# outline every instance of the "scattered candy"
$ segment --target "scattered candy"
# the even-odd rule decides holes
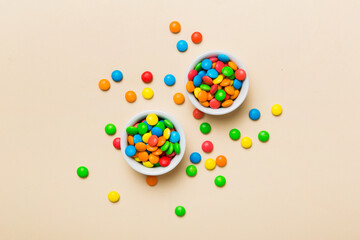
[[[81,178],[86,178],[88,176],[89,172],[87,168],[83,166],[79,166],[81,167],[78,167],[77,171],[77,175]]]
[[[201,155],[197,152],[193,152],[190,156],[190,161],[195,164],[199,163],[201,160]]]
[[[219,187],[223,187],[226,183],[226,181],[225,177],[224,177],[221,175],[220,175],[216,177],[214,181],[215,185]]]
[[[211,158],[210,158],[206,160],[205,163],[205,168],[209,170],[213,170],[215,168],[216,164],[215,160]]]
[[[273,105],[271,109],[272,113],[274,116],[278,116],[282,114],[282,109],[281,105],[277,104]]]
[[[114,70],[111,75],[112,79],[116,82],[118,82],[122,80],[123,79],[123,75],[121,71],[119,70]]]
[[[196,166],[192,165],[190,165],[186,168],[186,172],[188,176],[192,177],[196,175],[197,174],[197,170]]]
[[[111,191],[108,195],[108,198],[110,202],[115,203],[119,201],[120,197],[119,193],[115,191]]]
[[[174,85],[176,80],[174,76],[172,74],[168,74],[164,77],[164,81],[167,86],[172,86]]]
[[[225,156],[221,155],[220,155],[216,157],[216,164],[220,167],[224,167],[227,163],[227,158]]]
[[[113,146],[117,149],[121,149],[121,143],[120,145],[121,139],[118,137],[114,139],[113,142]]]
[[[251,120],[258,120],[260,118],[260,114],[261,115],[259,110],[255,108],[251,109],[249,112],[249,116]]]
[[[186,212],[185,208],[182,206],[177,206],[175,209],[175,214],[180,217],[184,216]]]
[[[237,129],[231,129],[229,132],[229,137],[233,140],[238,140],[240,138],[241,134],[239,130]]]
[[[173,100],[176,104],[180,105],[184,103],[185,99],[184,95],[181,93],[176,93],[175,95],[174,93]]]
[[[269,139],[269,134],[268,132],[263,130],[264,131],[260,131],[258,135],[258,139],[262,142],[267,142]]]
[[[133,91],[128,91],[125,93],[125,97],[126,101],[129,101],[127,102],[131,103],[135,101],[137,97],[135,92]]]
[[[199,44],[202,40],[202,34],[199,32],[194,32],[191,37],[191,39],[195,44]]]
[[[154,186],[156,185],[158,180],[156,176],[147,176],[146,181],[149,186]]]
[[[105,127],[105,131],[108,135],[112,135],[116,133],[116,128],[114,124],[110,123],[111,124],[107,124]]]
[[[174,21],[170,23],[169,28],[172,33],[176,33],[180,32],[181,28],[181,26],[179,22],[175,21]]]
[[[178,44],[176,45],[179,52],[184,52],[188,49],[188,45],[186,41],[184,40],[180,40],[176,43]]]
[[[153,97],[154,93],[152,89],[147,87],[143,89],[142,94],[145,99],[151,99]]]
[[[204,113],[200,111],[200,110],[195,108],[193,111],[193,117],[196,119],[201,119],[204,115]]]
[[[99,81],[98,85],[101,90],[106,91],[110,88],[110,83],[107,79],[103,79]]]
[[[146,83],[150,83],[153,79],[153,76],[151,72],[147,71],[145,71],[141,76],[142,81]]]
[[[241,139],[241,143],[242,147],[247,149],[251,147],[252,145],[252,141],[249,137],[245,137]]]
[[[211,127],[209,123],[205,122],[200,125],[200,130],[203,134],[207,134],[210,133],[211,129]]]
[[[210,153],[213,149],[213,145],[211,141],[204,141],[202,145],[202,150],[207,153]]]

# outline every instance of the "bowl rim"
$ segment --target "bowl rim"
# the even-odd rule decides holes
[[[121,136],[121,151],[124,158],[130,167],[136,171],[142,174],[150,176],[155,176],[162,175],[169,172],[175,168],[179,164],[183,157],[185,152],[186,143],[185,134],[183,129],[178,121],[174,117],[167,113],[163,111],[157,110],[148,110],[139,113],[130,118],[123,130]],[[127,135],[126,128],[133,125],[140,120],[145,118],[150,113],[156,114],[159,117],[165,118],[170,120],[173,124],[177,131],[180,135],[180,142],[179,140],[180,148],[180,154],[174,156],[174,157],[168,167],[164,167],[148,168],[137,162],[133,158],[129,157],[125,154],[125,150],[128,145],[127,140]]]
[[[249,79],[248,72],[244,64],[235,56],[229,52],[217,50],[208,51],[200,55],[193,60],[189,66],[185,78],[185,90],[187,95],[191,102],[196,108],[205,113],[211,115],[224,115],[229,113],[233,111],[239,107],[244,101],[248,93],[249,87]],[[186,85],[188,81],[188,74],[190,70],[194,69],[195,65],[204,59],[213,56],[218,55],[223,54],[227,55],[230,59],[232,61],[240,68],[245,70],[246,74],[246,78],[242,81],[243,83],[239,96],[235,100],[231,106],[227,108],[223,108],[213,109],[209,107],[203,107],[195,97],[193,93],[189,93],[186,89]]]

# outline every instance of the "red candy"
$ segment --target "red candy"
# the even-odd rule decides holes
[[[121,144],[120,143],[121,139],[118,137],[114,139],[113,142],[113,146],[117,149],[121,149]]]
[[[213,85],[213,80],[208,76],[204,76],[202,79],[205,84],[210,86]]]
[[[213,149],[213,145],[211,141],[204,141],[202,145],[202,150],[207,153],[210,153]],[[161,163],[160,164],[161,166]]]
[[[148,140],[148,144],[152,147],[153,147],[157,146],[158,142],[158,137],[155,135],[151,135],[149,139]]]
[[[218,58],[216,57],[212,57],[208,59],[212,62],[213,62],[213,63],[218,61]]]
[[[163,167],[167,167],[170,163],[170,158],[168,157],[164,157],[166,156],[162,157],[159,159],[159,164]]]
[[[219,85],[216,84],[212,85],[212,86],[210,90],[210,94],[215,95],[215,93],[216,93],[218,89],[218,86]]]
[[[199,73],[194,69],[192,70],[188,73],[188,77],[189,81],[193,81],[194,77]]]
[[[193,110],[193,117],[196,119],[201,119],[204,115],[205,114],[196,108]]]
[[[146,83],[150,83],[153,79],[153,76],[151,72],[147,71],[143,73],[141,77],[142,81]]]
[[[230,95],[228,94],[226,94],[224,101],[228,100],[230,97]]]
[[[200,43],[202,40],[202,34],[199,32],[194,32],[191,37],[192,41],[196,44]]]
[[[215,65],[215,69],[218,73],[222,73],[222,68],[225,66],[223,62],[219,61],[217,61]]]
[[[245,79],[246,77],[246,72],[242,69],[237,69],[235,72],[235,77],[236,79],[241,81]]]
[[[210,103],[210,108],[215,109],[219,108],[221,104],[222,103],[214,98],[210,100],[209,105]]]

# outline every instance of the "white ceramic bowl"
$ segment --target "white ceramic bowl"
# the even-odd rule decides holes
[[[138,114],[132,117],[126,125],[121,135],[121,151],[123,156],[128,164],[132,168],[136,171],[145,175],[154,176],[161,175],[169,172],[177,166],[181,161],[185,151],[185,134],[182,128],[179,123],[175,118],[168,114],[162,111],[154,110],[148,110],[150,111],[145,111]],[[128,145],[127,138],[128,135],[126,131],[126,127],[132,126],[136,123],[144,119],[150,113],[156,114],[158,116],[170,120],[173,124],[176,130],[180,135],[180,142],[179,140],[180,148],[180,154],[175,155],[167,167],[160,167],[148,168],[144,166],[140,163],[134,160],[133,158],[129,157],[125,154],[125,150]]]
[[[195,97],[193,93],[186,92],[192,104],[198,109],[203,112],[207,114],[214,115],[223,115],[231,112],[238,108],[244,101],[247,95],[249,87],[249,78],[248,73],[245,67],[239,59],[233,55],[227,52],[221,51],[210,51],[201,55],[194,60],[190,65],[187,71],[185,79],[185,88],[188,81],[188,74],[196,65],[198,63],[204,59],[207,58],[219,55],[219,54],[223,54],[227,55],[230,59],[230,61],[234,62],[238,67],[245,70],[246,74],[246,78],[243,82],[241,90],[239,96],[235,100],[231,106],[227,108],[222,108],[214,109],[207,107],[202,106],[199,102]]]

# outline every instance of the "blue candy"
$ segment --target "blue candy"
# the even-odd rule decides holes
[[[190,156],[190,161],[195,164],[199,163],[201,160],[201,155],[197,152],[193,152]]]
[[[214,78],[218,77],[218,72],[214,69],[209,69],[207,72],[207,76],[208,76],[213,79],[216,79]]]
[[[118,82],[122,80],[123,79],[123,75],[121,71],[119,70],[114,70],[111,75],[112,79],[116,82]]]
[[[210,68],[211,70],[212,64],[211,60],[207,59],[205,59],[201,62],[201,67],[205,70],[209,70]]]
[[[202,77],[198,75],[196,75],[193,80],[193,83],[195,87],[199,87],[201,85],[202,81]]]
[[[236,79],[233,81],[233,87],[236,89],[240,89],[242,86],[242,81],[240,81]]]
[[[229,62],[229,60],[230,60],[228,56],[223,54],[219,54],[218,56],[218,60],[219,60],[225,63]]]
[[[154,127],[150,125],[149,125],[145,119],[144,123],[148,126],[148,131],[149,131]]]
[[[142,138],[141,135],[137,134],[136,135],[135,134],[133,138],[134,144],[135,144],[139,142],[142,142]]]
[[[188,45],[186,41],[184,40],[180,40],[178,41],[176,46],[177,46],[178,51],[183,52],[184,52],[188,49]]]
[[[167,86],[172,86],[174,85],[176,80],[174,76],[172,74],[168,74],[164,77],[164,81]]]
[[[198,74],[201,78],[202,80],[202,76],[203,78],[206,74],[207,73],[203,70],[198,73]]]
[[[125,154],[130,157],[134,156],[136,153],[136,148],[132,145],[128,145],[125,150]]]
[[[251,120],[258,120],[260,118],[260,114],[261,115],[259,110],[255,108],[253,110],[252,108],[249,112],[249,116]]]
[[[151,131],[152,136],[153,135],[156,135],[158,137],[162,136],[163,132],[161,128],[157,127],[153,127]]]
[[[170,134],[170,139],[169,137],[170,142],[175,143],[179,142],[180,138],[180,134],[176,131],[172,131]]]

